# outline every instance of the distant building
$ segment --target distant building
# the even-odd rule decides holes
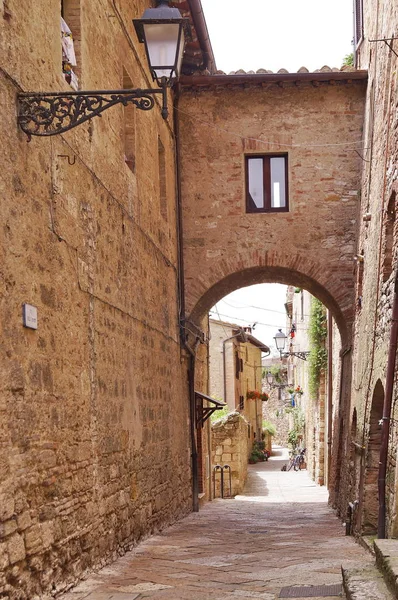
[[[210,337],[209,346],[209,385],[210,395],[225,402],[231,411],[239,411],[247,420],[250,426],[250,440],[261,439],[262,421],[262,400],[250,398],[250,392],[257,391],[262,394],[262,357],[270,353],[269,347],[253,336],[249,327],[242,328],[233,324],[210,319],[209,324]]]

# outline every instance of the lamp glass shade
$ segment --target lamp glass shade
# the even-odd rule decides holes
[[[282,331],[280,328],[274,337],[274,338],[277,350],[280,351],[284,349],[287,337]]]
[[[272,374],[269,370],[266,374],[266,379],[268,384],[272,386],[273,380],[274,379]]]
[[[143,26],[148,60],[153,78],[159,83],[164,78],[170,81],[172,77],[178,77],[179,75],[184,47],[184,37],[182,23],[146,23]]]

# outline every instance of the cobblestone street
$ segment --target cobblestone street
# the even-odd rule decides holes
[[[165,600],[235,600],[239,598],[271,600],[281,597],[295,597],[291,587],[322,586],[316,598],[335,598],[342,580],[341,565],[353,567],[370,565],[374,562],[368,553],[344,534],[344,528],[327,504],[327,490],[314,485],[306,472],[281,472],[281,467],[286,461],[287,452],[278,448],[269,461],[249,466],[249,475],[245,493],[231,500],[217,500],[204,506],[199,513],[193,514],[166,530],[142,543],[134,550],[63,596],[61,600],[140,600],[146,598]],[[325,591],[335,594],[326,597]]]

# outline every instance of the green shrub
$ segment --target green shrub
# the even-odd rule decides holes
[[[263,432],[267,433],[272,436],[275,436],[276,434],[276,429],[275,425],[270,422],[266,420],[264,420],[262,424],[262,426]]]

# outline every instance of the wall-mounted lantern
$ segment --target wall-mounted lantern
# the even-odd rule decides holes
[[[165,120],[168,116],[167,99],[167,89],[180,73],[184,49],[185,40],[191,37],[189,19],[183,19],[178,9],[170,7],[167,0],[158,0],[158,7],[145,10],[142,19],[133,20],[139,41],[145,44],[146,53],[152,77],[159,87],[158,89],[104,90],[69,92],[43,92],[18,94],[18,124],[28,136],[50,136],[63,133],[100,114],[108,108],[120,103],[124,105],[133,104],[140,110],[150,110],[155,106],[154,97],[157,93],[162,95],[162,116]]]
[[[282,389],[287,387],[291,387],[291,385],[287,383],[274,383],[274,377],[271,371],[266,372],[266,380],[269,386],[272,388]]]
[[[286,344],[287,336],[283,333],[281,329],[279,329],[274,337],[276,347],[280,354],[280,358],[296,357],[305,360],[310,353],[309,351],[301,351],[295,352],[291,350],[284,352],[285,344]]]

